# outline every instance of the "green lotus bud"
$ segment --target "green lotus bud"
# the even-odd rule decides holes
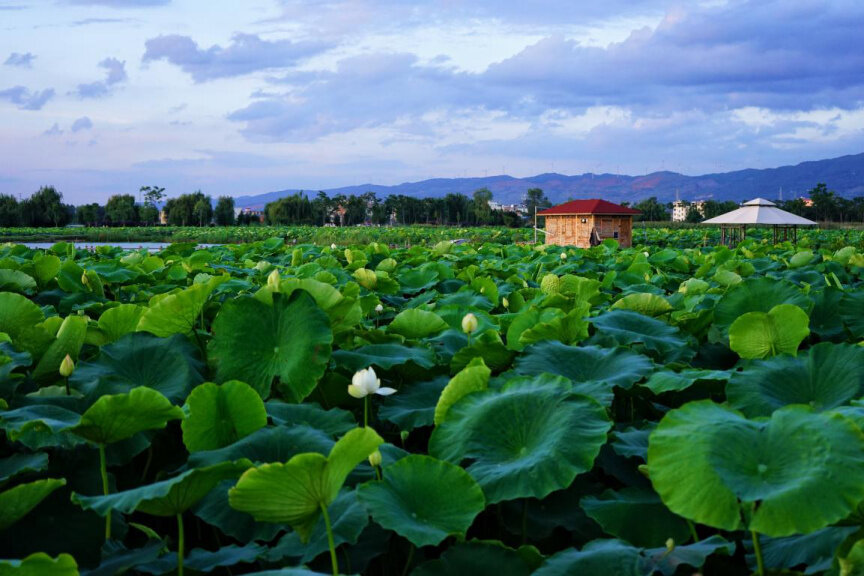
[[[564,252],[563,251],[560,255],[560,259],[563,261],[565,261],[567,258],[567,254]]]
[[[666,540],[665,545],[668,552],[672,552],[673,551],[675,547],[675,543],[674,539],[670,537]]]
[[[301,248],[295,248],[292,253],[292,260],[291,265],[295,267],[301,265],[303,261],[303,253]]]
[[[273,292],[278,292],[280,288],[280,283],[281,279],[278,270],[273,270],[270,274],[267,279],[267,285]]]
[[[470,334],[477,330],[478,325],[478,321],[475,315],[471,313],[467,313],[463,318],[461,323],[462,329],[466,334]]]
[[[502,304],[504,308],[509,309],[509,300],[505,297],[503,298],[502,299]]]
[[[62,377],[67,378],[74,372],[75,365],[73,360],[69,354],[67,354],[61,363],[59,368],[59,372]]]
[[[81,278],[81,283],[85,286],[89,286],[90,282],[85,270],[85,272],[83,272]]]
[[[374,451],[368,458],[370,465],[374,467],[379,467],[382,463],[382,455],[379,450]]]
[[[261,271],[262,272],[267,270],[271,267],[270,263],[264,260],[261,260],[256,263],[254,267],[257,271]]]
[[[560,290],[560,279],[554,274],[547,274],[542,278],[541,283],[541,291],[545,294],[557,294]]]
[[[400,436],[402,444],[404,445],[408,438],[410,433],[408,430],[404,430],[400,432]]]

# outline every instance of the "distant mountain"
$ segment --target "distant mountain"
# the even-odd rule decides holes
[[[758,197],[777,199],[781,190],[785,200],[804,195],[818,183],[823,182],[840,195],[846,197],[864,195],[864,153],[831,159],[805,162],[796,165],[769,169],[748,169],[732,172],[691,176],[665,171],[639,176],[600,174],[567,175],[548,173],[526,178],[516,178],[504,175],[475,178],[433,179],[390,186],[368,184],[324,190],[329,195],[356,195],[371,191],[381,198],[391,195],[402,195],[414,197],[442,197],[450,192],[469,195],[479,188],[486,187],[492,191],[495,201],[505,204],[518,203],[528,188],[541,187],[551,201],[556,204],[570,199],[601,198],[619,203],[626,201],[633,203],[655,195],[662,202],[673,201],[677,196],[686,201],[714,199],[721,201],[732,200],[738,202]],[[299,190],[283,190],[254,196],[243,196],[235,199],[236,207],[260,209],[270,202]],[[307,191],[311,196],[318,191]]]

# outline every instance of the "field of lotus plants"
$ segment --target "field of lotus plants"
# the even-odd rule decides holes
[[[699,230],[685,230],[626,251],[610,241],[589,250],[487,242],[456,244],[435,238],[402,249],[375,242],[341,245],[293,244],[282,238],[202,249],[181,242],[155,253],[106,247],[86,252],[63,242],[41,251],[14,244],[0,245],[0,575],[200,574],[470,576],[864,574],[864,249],[837,236],[775,246],[751,239],[736,248],[701,245]]]

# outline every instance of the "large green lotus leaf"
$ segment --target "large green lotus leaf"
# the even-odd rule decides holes
[[[79,572],[77,564],[73,556],[66,554],[61,554],[55,559],[44,553],[35,553],[21,560],[0,560],[0,576],[78,576]]]
[[[830,569],[835,557],[835,553],[843,542],[857,531],[855,527],[829,527],[809,534],[780,538],[761,537],[760,541],[764,563],[776,570],[781,569],[791,570],[797,567],[806,566],[805,574],[821,573]],[[754,555],[748,554],[747,560],[752,570],[756,571],[757,563]]]
[[[296,290],[305,290],[313,297],[317,305],[327,314],[334,334],[340,334],[351,329],[362,321],[363,312],[358,300],[359,292],[359,285],[351,283],[344,285],[341,291],[326,283],[310,278],[297,279],[291,278],[282,281],[279,290],[286,299]],[[272,301],[272,289],[264,288],[256,294],[256,298],[269,305]]]
[[[566,377],[576,383],[584,383],[595,382],[627,389],[653,371],[654,367],[650,359],[643,355],[621,348],[602,348],[594,346],[571,347],[557,342],[544,342],[528,348],[516,362],[516,371],[521,374],[535,375],[545,373],[551,373]]]
[[[132,390],[128,393],[102,396],[82,415],[79,423],[70,431],[94,443],[107,444],[126,439],[142,431],[163,428],[169,421],[183,418],[183,411],[178,407],[172,405],[168,399],[155,390],[143,386]]]
[[[811,332],[818,336],[821,341],[845,341],[847,336],[842,317],[842,302],[844,293],[836,289],[827,288],[819,292],[810,292],[814,305],[809,315]]]
[[[690,538],[689,529],[686,520],[671,513],[656,494],[648,488],[623,488],[619,492],[607,491],[599,496],[587,496],[581,500],[580,505],[587,515],[599,524],[606,533],[640,547],[655,547],[664,546],[668,538],[672,538],[675,542],[683,542]]]
[[[703,381],[712,381],[723,382],[728,381],[730,377],[730,373],[726,371],[712,370],[685,369],[679,372],[674,372],[665,370],[656,372],[650,376],[650,377],[642,386],[650,390],[655,394],[659,394],[667,392],[679,392],[689,388],[698,382]]]
[[[430,454],[456,464],[467,460],[471,462],[467,469],[483,489],[489,503],[528,497],[542,498],[551,492],[567,487],[578,474],[590,470],[611,426],[605,411],[596,401],[575,393],[565,382],[526,378],[512,380],[501,390],[490,389],[468,395],[451,407],[445,419],[435,430],[430,440]]]
[[[490,541],[471,541],[448,547],[439,559],[423,563],[412,572],[410,576],[449,576],[459,574],[478,576],[529,576],[535,567],[528,555],[506,547],[498,542]]]
[[[85,510],[92,510],[103,517],[112,509],[127,514],[137,511],[158,516],[173,516],[184,512],[196,504],[210,492],[221,481],[239,476],[252,465],[247,459],[231,462],[225,462],[209,467],[189,470],[175,477],[132,489],[103,496],[83,496],[74,492],[71,499]]]
[[[187,415],[182,424],[183,440],[189,453],[222,448],[231,444],[267,425],[267,415],[263,401],[254,389],[244,382],[233,380],[219,385],[212,383],[205,383],[195,388],[187,399],[186,406]]]
[[[729,329],[730,348],[745,359],[763,358],[783,354],[795,355],[801,342],[809,335],[809,317],[800,307],[789,304],[781,304],[771,309],[768,313],[760,312],[750,312],[742,315],[733,322]]]
[[[815,531],[846,517],[864,497],[864,434],[849,420],[838,414],[813,412],[809,407],[797,405],[782,408],[774,412],[770,419],[748,420],[739,412],[708,400],[688,404],[667,414],[650,437],[648,455],[650,477],[655,489],[672,512],[701,523],[725,530],[736,530],[743,527],[774,537]],[[749,526],[742,526],[742,508],[749,517]]]
[[[136,570],[160,557],[163,553],[166,545],[161,539],[150,538],[142,547],[129,549],[120,542],[113,540],[107,542],[103,545],[102,552],[98,567],[87,571],[85,576],[111,576],[128,573],[132,570]],[[176,558],[173,567],[176,568]]]
[[[121,393],[140,386],[149,387],[161,393],[173,403],[181,405],[193,387],[203,382],[202,365],[197,356],[195,347],[184,336],[178,335],[167,338],[159,338],[148,333],[139,332],[127,334],[115,342],[101,348],[99,356],[93,360],[79,363],[70,379],[70,384],[94,400],[104,394]]]
[[[0,269],[0,290],[4,291],[21,293],[26,294],[31,294],[36,291],[37,287],[36,280],[29,275],[19,270],[4,269]]]
[[[839,312],[845,326],[852,334],[855,338],[864,339],[864,291],[860,290],[846,292],[841,301]]]
[[[466,395],[487,389],[491,371],[480,358],[475,358],[461,371],[454,376],[443,390],[435,407],[434,416],[434,424],[440,424],[444,419],[449,409],[457,402]]]
[[[20,442],[32,450],[36,450],[50,446],[71,447],[85,442],[64,432],[78,424],[81,418],[79,414],[61,407],[47,404],[37,404],[4,412],[0,410],[0,426],[6,433],[9,440],[15,442]]]
[[[56,338],[43,355],[31,376],[36,380],[60,379],[59,371],[60,365],[67,355],[71,356],[73,361],[77,361],[79,353],[84,343],[87,331],[87,318],[83,316],[68,316],[63,321],[57,333]]]
[[[615,310],[628,310],[649,316],[658,316],[667,313],[673,309],[671,304],[663,297],[656,294],[644,293],[633,293],[625,296],[614,302],[610,309]]]
[[[333,338],[329,319],[309,294],[297,289],[287,298],[274,293],[272,307],[253,298],[239,298],[226,303],[213,323],[214,337],[210,346],[210,356],[217,366],[217,376],[220,381],[239,379],[248,382],[265,399],[269,396],[274,378],[278,378],[277,388],[288,401],[300,402],[312,392],[326,369],[331,353]]]
[[[639,313],[626,310],[611,310],[590,320],[598,332],[591,340],[601,344],[628,346],[640,345],[648,354],[660,363],[689,362],[696,353],[696,343],[693,338],[689,338],[678,329],[661,320],[655,319]]]
[[[428,369],[436,365],[434,352],[431,348],[419,347],[410,347],[397,344],[373,344],[350,350],[338,350],[333,352],[332,357],[337,366],[344,368],[351,372],[355,372],[373,365],[386,370],[411,362],[423,368]]]
[[[588,321],[586,317],[590,306],[587,302],[579,302],[575,308],[569,312],[546,322],[541,322],[523,331],[519,337],[519,343],[522,347],[546,340],[556,340],[568,345],[574,345],[588,337]]]
[[[404,269],[398,273],[396,278],[400,285],[403,293],[407,294],[425,291],[433,287],[438,283],[439,273],[437,269],[428,267],[414,268]]]
[[[239,564],[250,564],[255,562],[265,554],[267,548],[255,543],[251,543],[244,546],[231,545],[223,546],[213,551],[197,548],[190,551],[184,558],[184,569],[195,571],[195,573],[211,573],[220,568],[227,569]],[[162,555],[155,560],[134,566],[135,570],[140,573],[158,575],[176,573],[178,561],[176,552],[172,551]]]
[[[66,479],[43,479],[16,486],[0,493],[0,531],[4,530],[25,515],[55,490],[66,484]]]
[[[416,382],[404,387],[399,393],[388,398],[387,402],[381,405],[378,412],[378,418],[394,423],[401,430],[411,430],[424,426],[431,426],[434,422],[434,412],[442,392],[449,381],[447,377],[442,377],[426,382]]]
[[[32,263],[33,265],[33,274],[39,285],[43,287],[56,277],[60,270],[61,266],[61,261],[59,257],[47,254],[38,254],[34,256]]]
[[[433,312],[417,309],[408,309],[399,313],[387,327],[388,332],[415,339],[424,338],[442,331],[448,328],[448,324],[439,316]]]
[[[15,453],[6,458],[0,459],[0,485],[20,474],[31,472],[38,472],[47,468],[48,464],[48,454],[40,452],[31,454]]]
[[[35,357],[39,357],[51,342],[51,336],[39,324],[45,319],[41,308],[24,296],[16,293],[2,292],[0,296],[0,332],[8,334],[16,349],[29,352]]]
[[[376,522],[404,537],[418,547],[438,545],[450,535],[464,536],[476,517],[486,507],[482,489],[467,472],[458,466],[423,455],[410,455],[384,468],[382,481],[374,481],[361,485],[358,489],[358,495]]]
[[[202,467],[225,461],[246,458],[257,464],[285,462],[296,455],[305,452],[316,452],[326,456],[335,443],[326,432],[303,425],[297,425],[290,427],[280,426],[272,428],[263,428],[228,446],[218,449],[192,453],[189,459],[189,467]]]
[[[269,400],[265,405],[268,415],[275,424],[287,426],[303,425],[320,430],[334,437],[342,435],[346,433],[357,426],[357,421],[351,412],[338,408],[325,409],[316,403],[308,402],[301,404],[290,404],[275,400]]]
[[[797,357],[779,356],[765,360],[752,361],[743,372],[733,371],[726,387],[726,395],[730,406],[741,411],[749,417],[768,416],[774,411],[789,404],[806,404],[818,411],[836,408],[864,395],[864,348],[847,344],[836,344],[826,342],[815,345]]]
[[[204,307],[211,293],[222,279],[222,277],[214,277],[211,281],[201,284],[195,284],[188,288],[174,293],[159,296],[142,315],[137,328],[138,331],[146,331],[161,337],[166,337],[175,334],[191,334],[200,322],[200,317]]]
[[[700,568],[709,556],[715,553],[730,553],[735,547],[719,536],[713,536],[705,540],[685,546],[676,546],[671,551],[665,547],[648,549],[641,549],[617,540],[598,540],[588,543],[580,550],[572,549],[552,555],[533,576],[561,576],[607,574],[618,576],[651,576],[659,572],[665,576],[676,574],[682,565]]]
[[[278,533],[286,529],[284,525],[257,522],[249,515],[235,510],[229,505],[228,491],[236,484],[236,480],[230,479],[221,482],[192,508],[193,513],[203,521],[217,528],[227,535],[241,542],[262,541],[269,541],[274,539]]]
[[[336,498],[349,473],[361,462],[367,459],[383,441],[374,430],[367,428],[356,428],[344,436],[335,444],[327,457],[317,453],[305,453],[294,456],[286,463],[267,464],[247,471],[229,492],[229,502],[233,508],[251,514],[256,520],[289,524],[298,532],[303,542],[308,542],[322,508],[330,505]]]
[[[761,312],[766,313],[776,306],[782,304],[791,304],[799,307],[806,311],[810,308],[811,303],[808,297],[794,284],[786,280],[779,280],[765,277],[748,279],[726,293],[718,302],[714,310],[714,322],[724,333],[738,317],[749,312]]]
[[[523,309],[512,319],[506,333],[507,349],[519,351],[524,349],[525,345],[521,343],[521,335],[540,323],[550,322],[560,315],[559,309],[553,308],[539,309],[531,307]]]
[[[133,304],[123,304],[106,310],[99,318],[98,325],[101,331],[105,336],[108,342],[113,342],[125,335],[136,331],[142,316],[148,310],[144,307]]]
[[[369,523],[369,515],[365,508],[358,500],[356,490],[343,490],[328,509],[335,546],[338,547],[343,544],[353,545],[357,542],[361,534]],[[297,532],[291,532],[283,536],[276,545],[271,548],[267,555],[267,561],[272,562],[280,562],[286,558],[298,558],[300,563],[310,562],[329,549],[328,538],[323,517],[320,517],[316,525],[311,532],[308,542],[304,544]]]

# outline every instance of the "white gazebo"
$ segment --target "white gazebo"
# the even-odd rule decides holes
[[[780,209],[774,203],[762,198],[756,198],[745,203],[738,209],[704,221],[700,224],[719,226],[721,230],[721,244],[740,242],[746,237],[747,226],[772,226],[774,243],[778,241],[779,235],[782,231],[782,240],[788,240],[790,230],[793,241],[797,241],[797,226],[817,226],[815,222]]]

